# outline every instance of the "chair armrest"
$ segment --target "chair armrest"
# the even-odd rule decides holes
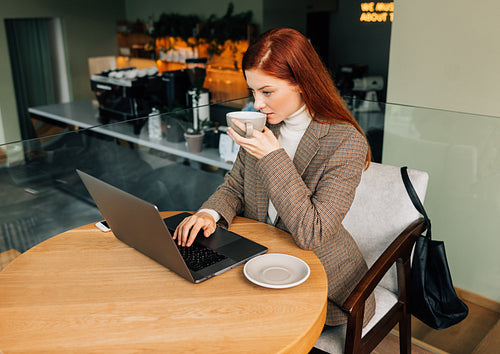
[[[409,259],[414,243],[417,239],[426,229],[426,225],[423,218],[419,218],[409,225],[388,247],[370,268],[351,293],[344,303],[342,309],[347,313],[352,314],[364,307],[365,302],[386,273],[398,259],[405,258]]]

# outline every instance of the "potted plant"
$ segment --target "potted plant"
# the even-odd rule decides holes
[[[209,17],[204,25],[200,30],[199,37],[205,39],[209,44],[209,54],[220,54],[223,49],[223,46],[226,40],[238,41],[248,39],[248,26],[252,24],[252,11],[249,11],[233,15],[234,7],[233,3],[229,3],[226,13],[221,17],[217,17],[214,13]]]
[[[149,35],[155,39],[163,37],[178,37],[187,42],[189,38],[196,37],[196,27],[200,22],[200,18],[195,15],[184,15],[173,13],[162,13],[160,16],[158,21],[154,23],[154,27]]]
[[[184,133],[184,137],[186,141],[187,147],[189,152],[197,153],[202,151],[204,135],[203,130],[197,130],[199,131],[186,132]]]
[[[166,140],[173,142],[180,142],[184,140],[186,141],[189,152],[200,152],[202,148],[204,135],[203,126],[202,122],[200,122],[196,109],[192,110],[178,107],[165,115],[166,129]]]
[[[184,138],[186,139],[188,146],[188,150],[191,152],[197,152],[201,151],[204,137],[204,131],[203,126],[210,122],[209,115],[209,107],[208,90],[202,88],[198,86],[196,86],[187,92],[191,96],[192,104],[192,125],[184,134]]]

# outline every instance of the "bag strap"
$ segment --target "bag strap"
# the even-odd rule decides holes
[[[426,237],[431,238],[431,222],[427,215],[427,214],[412,184],[407,172],[407,167],[401,167],[401,174],[405,187],[412,202],[415,207],[424,217],[427,226]]]

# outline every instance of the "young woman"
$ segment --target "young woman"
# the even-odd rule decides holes
[[[254,107],[267,115],[267,126],[263,132],[254,131],[252,137],[245,139],[229,128],[227,133],[241,148],[232,170],[227,175],[223,183],[196,214],[183,220],[173,235],[179,244],[190,246],[201,229],[207,238],[215,231],[216,223],[227,228],[235,216],[239,215],[269,223],[289,232],[299,247],[314,251],[324,266],[329,280],[328,308],[326,324],[331,326],[346,323],[346,316],[339,308],[367,270],[367,266],[354,240],[341,224],[352,203],[362,171],[369,164],[370,154],[366,139],[359,126],[344,105],[328,73],[311,44],[300,32],[285,28],[275,28],[261,35],[248,49],[244,56],[242,65],[248,87],[254,98]],[[373,294],[366,305],[365,323],[373,316],[375,304]],[[244,130],[245,126],[234,120],[235,124]]]

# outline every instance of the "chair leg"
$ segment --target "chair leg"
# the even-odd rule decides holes
[[[411,316],[409,315],[405,315],[399,322],[400,349],[400,353],[405,353],[410,354],[411,352]]]
[[[348,354],[355,353],[359,353],[362,348],[361,341],[362,328],[364,312],[364,305],[363,303],[362,308],[351,314],[348,319],[346,333],[345,345],[344,349],[344,353]]]
[[[402,316],[399,322],[400,348],[400,353],[411,353],[411,315],[409,307],[410,295],[410,286],[411,271],[409,257],[404,261],[400,258],[397,263],[399,290],[399,297],[405,304],[403,310]]]

